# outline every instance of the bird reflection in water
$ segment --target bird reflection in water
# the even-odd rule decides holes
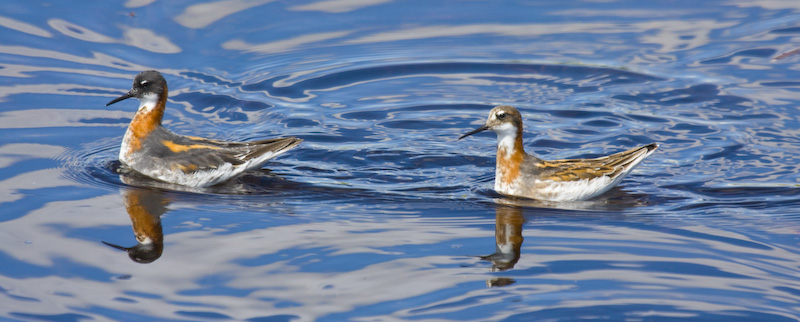
[[[125,247],[113,244],[103,241],[104,244],[114,248],[126,251],[131,259],[136,262],[145,264],[150,263],[156,260],[161,256],[163,249],[163,235],[160,217],[167,211],[167,206],[169,202],[164,196],[163,192],[157,189],[151,188],[124,188],[122,192],[124,205],[130,217],[135,237],[137,241],[137,245],[130,247]]]
[[[521,256],[521,246],[523,242],[522,228],[526,221],[522,209],[537,209],[537,216],[548,214],[555,214],[562,216],[565,210],[575,211],[576,216],[586,211],[593,215],[603,211],[607,217],[625,218],[626,214],[620,211],[636,207],[645,206],[650,203],[647,195],[639,194],[633,194],[614,188],[606,196],[586,201],[570,202],[553,202],[519,198],[494,198],[496,215],[496,227],[495,231],[496,247],[495,253],[479,258],[492,262],[492,271],[504,271],[514,268]],[[487,287],[498,287],[510,285],[516,283],[514,279],[503,277],[497,277],[487,281]]]
[[[522,235],[522,227],[525,221],[521,207],[497,205],[496,210],[496,229],[495,227],[496,250],[494,254],[479,257],[492,263],[492,271],[505,271],[513,268],[520,258],[520,250],[524,239]],[[509,278],[499,277],[488,280],[486,286],[494,287],[506,286],[515,283],[515,280]]]

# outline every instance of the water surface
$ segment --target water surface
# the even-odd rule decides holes
[[[590,319],[617,321],[796,321],[800,319],[800,201],[797,38],[800,34],[800,5],[793,1],[673,1],[661,3],[634,1],[304,1],[130,1],[123,3],[9,1],[0,6],[0,264],[0,319],[12,321],[224,321],[568,321]],[[163,124],[177,133],[232,140],[253,140],[277,136],[296,136],[305,140],[300,146],[237,181],[206,189],[186,189],[118,173],[117,148],[137,103],[104,104],[129,89],[134,75],[149,68],[164,73],[171,93]],[[514,105],[523,113],[526,150],[546,159],[600,156],[656,141],[662,146],[610,193],[594,201],[556,204],[504,198],[493,192],[495,135],[485,132],[460,141],[456,138],[483,123],[493,105]],[[152,235],[156,246],[138,247],[134,232]]]

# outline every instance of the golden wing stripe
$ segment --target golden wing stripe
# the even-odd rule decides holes
[[[220,149],[220,147],[213,146],[200,144],[186,145],[179,144],[172,141],[167,140],[163,140],[162,143],[163,144],[172,151],[178,153],[183,152],[194,149]]]

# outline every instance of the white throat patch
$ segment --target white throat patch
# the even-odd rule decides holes
[[[153,109],[156,105],[158,101],[159,97],[160,96],[154,93],[148,93],[140,98],[139,112],[140,111],[148,111],[148,112]]]
[[[492,129],[497,135],[498,144],[498,148],[503,148],[509,151],[513,151],[516,139],[517,133],[517,128],[511,123],[504,123],[499,126]]]

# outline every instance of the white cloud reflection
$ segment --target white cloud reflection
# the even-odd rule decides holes
[[[184,12],[177,16],[174,20],[185,27],[195,29],[205,28],[211,24],[232,14],[274,1],[275,0],[224,0],[220,1],[198,4],[187,7]]]
[[[6,179],[0,180],[0,204],[15,201],[22,199],[25,195],[21,191],[65,186],[72,184],[60,176],[61,170],[51,168],[21,173]],[[16,143],[0,146],[0,168],[8,167],[16,163],[32,159],[51,158],[55,158],[61,154],[65,149],[64,147],[44,144]]]
[[[0,204],[20,200],[26,195],[21,191],[69,186],[74,184],[61,176],[61,169],[47,169],[25,172],[15,176],[0,181]]]
[[[687,21],[665,20],[624,24],[599,22],[595,23],[539,24],[484,24],[462,25],[440,25],[412,28],[378,33],[346,41],[351,44],[361,44],[426,39],[441,37],[459,37],[486,34],[514,37],[533,37],[549,35],[572,33],[607,34],[632,33],[640,34],[639,38],[642,42],[662,45],[661,52],[669,52],[679,49],[684,50],[694,48],[708,43],[711,31],[735,26],[734,22],[720,22],[713,20],[693,20]],[[641,30],[658,30],[657,34],[651,35]]]
[[[251,44],[237,39],[228,41],[222,44],[222,48],[232,50],[236,50],[249,53],[254,52],[265,54],[274,53],[278,53],[293,50],[304,45],[343,37],[348,35],[351,31],[337,31],[335,32],[331,32],[310,34],[302,35],[294,38],[259,44]]]
[[[93,110],[61,109],[37,109],[19,110],[4,112],[0,113],[0,129],[50,128],[65,127],[86,127],[107,126],[122,127],[128,125],[119,123],[87,123],[86,120],[97,119],[122,118],[131,118],[131,113],[127,111],[106,110],[98,108]],[[48,85],[43,87],[49,90],[59,85]],[[81,95],[85,96],[87,94],[73,93],[71,95]],[[30,88],[23,93],[32,93]]]
[[[0,45],[0,53],[5,54],[14,55],[31,58],[43,58],[59,60],[82,64],[109,67],[116,69],[135,71],[147,70],[146,66],[136,64],[113,57],[102,53],[94,52],[92,57],[87,57],[69,54],[55,50],[48,50],[32,48],[20,46],[4,46]],[[96,71],[92,71],[92,74],[103,73]],[[29,67],[28,70],[38,68],[36,67]],[[124,78],[130,78],[130,76],[124,76]],[[0,93],[5,94],[4,91]],[[43,67],[37,67],[41,69]]]
[[[104,43],[121,43],[152,52],[166,54],[172,54],[181,52],[181,48],[171,42],[167,37],[158,35],[151,30],[139,28],[125,28],[124,33],[124,38],[120,40],[91,30],[73,23],[60,19],[52,19],[48,21],[50,26],[65,35],[70,37],[89,42]]]
[[[128,0],[124,5],[124,7],[129,8],[136,8],[146,6],[152,3],[158,1],[156,0]]]
[[[0,168],[7,167],[14,163],[30,158],[52,158],[61,154],[65,149],[64,147],[46,144],[26,143],[13,143],[0,146]]]
[[[30,24],[13,19],[6,17],[0,16],[0,26],[10,29],[41,37],[49,38],[53,37],[51,33],[45,30]]]
[[[89,42],[104,43],[112,43],[117,41],[114,38],[104,35],[89,29],[62,19],[49,19],[48,24],[54,29],[69,37]]]
[[[324,0],[308,4],[291,7],[289,10],[300,11],[319,11],[331,13],[341,13],[348,12],[375,5],[391,2],[393,0]]]
[[[765,9],[770,10],[794,10],[795,12],[800,11],[800,2],[793,0],[735,0],[733,1],[729,1],[729,5],[743,8],[752,7],[756,7]]]

